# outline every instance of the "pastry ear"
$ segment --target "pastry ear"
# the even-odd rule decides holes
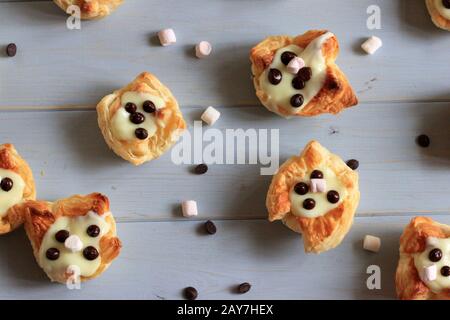
[[[426,244],[426,240],[428,237],[445,238],[446,236],[445,232],[441,228],[439,224],[435,223],[432,219],[425,217],[416,217],[411,220],[410,224],[406,227],[404,232],[401,237],[400,241],[401,245],[401,251],[409,254],[421,252],[425,250]]]
[[[54,205],[54,211],[57,215],[66,216],[80,216],[85,215],[88,211],[93,211],[99,215],[102,215],[109,211],[109,201],[107,197],[99,193],[93,193],[85,196],[81,195],[76,195],[69,198],[57,201]]]
[[[112,262],[118,255],[122,246],[121,241],[116,237],[112,237],[104,236],[100,241],[100,245],[102,260],[103,263],[108,264]]]
[[[56,219],[51,210],[49,203],[45,202],[35,201],[29,201],[25,203],[25,210],[24,208],[25,216],[25,228],[27,232],[33,240],[33,241],[39,245],[48,229],[49,229]]]
[[[325,161],[326,156],[329,152],[318,142],[314,140],[308,143],[301,155],[301,157],[309,169],[313,169],[318,166]]]
[[[15,168],[17,165],[12,154],[12,153],[16,152],[14,148],[11,144],[5,144],[0,146],[0,168],[7,170],[11,170]]]

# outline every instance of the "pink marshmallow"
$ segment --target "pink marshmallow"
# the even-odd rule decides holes
[[[311,179],[310,188],[311,192],[315,193],[319,192],[322,193],[326,192],[327,185],[326,184],[326,180],[324,179]]]
[[[428,282],[436,280],[437,276],[437,268],[435,264],[432,265],[427,267],[425,267],[423,268],[422,273],[422,277],[425,282]]]
[[[160,31],[159,30],[158,35],[159,39],[162,46],[168,46],[172,44],[176,43],[176,37],[175,33],[173,29],[164,29]]]
[[[381,239],[378,237],[370,235],[366,235],[364,238],[363,243],[363,248],[368,251],[375,252],[379,252],[381,245]]]
[[[361,47],[367,53],[372,55],[373,54],[380,48],[381,48],[383,44],[381,39],[375,36],[372,36],[363,43]]]
[[[204,58],[210,55],[212,51],[212,47],[210,43],[206,41],[201,41],[200,43],[196,45],[195,49],[197,58],[202,59],[200,58]]]
[[[201,116],[201,119],[206,123],[209,125],[213,125],[220,117],[221,113],[213,107],[211,106],[209,106],[203,113]]]
[[[287,71],[292,74],[297,74],[301,68],[305,67],[305,61],[301,58],[296,57],[292,59],[291,60],[287,66]]]
[[[183,216],[188,218],[190,217],[197,216],[198,214],[197,205],[196,201],[190,200],[186,201],[185,200],[182,204],[182,212]]]

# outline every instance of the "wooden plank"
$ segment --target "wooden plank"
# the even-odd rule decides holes
[[[122,160],[109,151],[97,127],[95,111],[33,111],[27,112],[5,112],[1,114],[0,141],[14,143],[35,171],[39,198],[55,199],[75,193],[102,192],[110,196],[115,214],[123,221],[163,220],[180,218],[179,203],[184,199],[194,199],[198,201],[201,218],[266,218],[265,195],[271,180],[271,176],[261,176],[261,165],[211,165],[208,173],[202,177],[190,174],[191,165],[174,165],[169,152],[157,160],[139,167],[135,167]],[[400,103],[395,105],[383,104],[364,104],[337,117],[329,116],[303,120],[295,119],[289,121],[273,116],[261,107],[219,108],[223,115],[214,127],[223,133],[227,129],[279,129],[280,162],[299,152],[310,139],[316,139],[345,159],[355,158],[361,161],[360,179],[362,199],[358,214],[365,215],[392,213],[448,213],[450,209],[449,187],[450,171],[450,128],[447,121],[450,110],[445,103]],[[431,136],[432,146],[428,149],[422,149],[415,145],[415,136],[424,132]],[[192,122],[200,117],[197,108],[182,108],[192,133]],[[239,150],[247,148],[241,145]]]
[[[450,49],[450,36],[434,27],[425,8],[424,1],[403,1],[381,0],[376,3],[381,7],[382,30],[371,31],[366,28],[366,8],[374,2],[370,0],[349,0],[344,3],[321,0],[287,0],[283,1],[261,0],[241,1],[197,0],[194,7],[191,1],[165,0],[145,1],[132,0],[126,2],[116,13],[101,21],[82,22],[82,30],[68,30],[65,23],[66,17],[52,2],[8,2],[0,4],[0,19],[7,28],[0,29],[0,45],[15,41],[20,49],[14,59],[0,58],[0,105],[18,106],[69,105],[93,105],[104,95],[128,82],[141,71],[148,70],[153,72],[172,88],[183,106],[257,104],[249,75],[248,53],[251,47],[267,35],[276,34],[297,34],[311,28],[328,28],[337,34],[341,42],[340,65],[347,73],[362,101],[448,101],[450,97],[447,83],[450,67],[446,54]],[[374,56],[369,57],[362,55],[359,47],[364,37],[375,34],[384,39],[385,47]],[[155,31],[168,26],[175,28],[179,40],[177,45],[169,48],[161,48],[154,37]],[[193,45],[204,38],[214,44],[214,53],[211,58],[199,61],[193,57]]]

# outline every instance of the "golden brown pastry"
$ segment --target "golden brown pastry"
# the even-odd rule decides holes
[[[136,79],[125,87],[103,98],[97,106],[98,120],[99,126],[108,146],[118,155],[136,166],[160,156],[177,141],[185,129],[186,125],[176,100],[168,88],[163,85],[153,74],[143,72]]]
[[[346,77],[335,63],[339,50],[339,44],[334,34],[325,30],[313,30],[297,37],[281,36],[270,36],[251,50],[252,71],[256,93],[261,102],[267,109],[284,117],[288,118],[292,116],[313,116],[325,113],[335,114],[358,103],[357,98]],[[290,65],[295,62],[294,66]]]
[[[53,0],[60,8],[66,12],[69,7],[73,5],[80,7],[81,19],[96,19],[105,17],[112,13],[117,7],[123,3],[123,0]]]
[[[5,234],[15,229],[23,223],[24,218],[23,205],[26,200],[34,200],[36,195],[35,189],[35,185],[32,172],[27,163],[21,157],[12,144],[4,144],[0,146],[0,215],[1,219],[0,224],[0,234]]]
[[[426,0],[426,4],[433,21],[436,26],[445,30],[450,31],[450,0]]]
[[[119,254],[121,247],[121,242],[116,236],[116,227],[114,218],[110,211],[108,198],[100,193],[93,193],[85,196],[77,195],[54,202],[34,201],[28,201],[25,213],[25,229],[32,245],[34,254],[38,263],[52,281],[65,283],[76,274],[81,282],[97,277],[105,271],[110,264]]]
[[[266,203],[268,209],[270,221],[281,220],[290,228],[295,231],[303,234],[304,247],[306,252],[319,253],[332,249],[339,245],[351,227],[360,197],[358,185],[358,174],[350,169],[339,157],[331,153],[316,141],[311,141],[299,156],[295,156],[285,162],[274,176],[268,192]]]
[[[438,223],[429,218],[423,217],[415,217],[405,229],[400,239],[400,257],[396,275],[396,287],[398,298],[405,300],[417,300],[450,299],[450,226]]]

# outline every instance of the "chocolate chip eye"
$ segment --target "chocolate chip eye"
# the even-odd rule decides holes
[[[156,108],[153,102],[148,100],[146,101],[144,101],[143,106],[144,111],[148,113],[154,113],[156,110]]]
[[[299,77],[295,77],[294,79],[293,77],[292,84],[293,88],[299,90],[304,89],[306,85],[304,81]]]
[[[99,252],[98,251],[95,247],[91,246],[87,246],[83,251],[83,255],[86,259],[90,261],[94,260],[99,256]]]
[[[140,124],[144,122],[145,120],[145,116],[141,113],[137,112],[130,114],[130,121],[135,124]]]
[[[288,65],[291,60],[297,56],[294,52],[286,51],[281,56],[281,60],[284,65]]]
[[[50,248],[46,251],[46,255],[47,259],[48,259],[53,261],[58,259],[60,255],[60,253],[58,249],[54,248]]]
[[[327,198],[330,203],[334,204],[338,202],[339,202],[340,197],[338,192],[334,190],[332,190],[327,193]]]
[[[310,80],[312,77],[312,69],[309,67],[305,67],[301,69],[300,69],[298,73],[298,77],[302,80],[306,82]]]
[[[450,267],[448,266],[443,266],[441,269],[441,275],[445,277],[446,277],[450,276]]]
[[[270,83],[274,85],[278,85],[282,80],[282,73],[277,69],[270,69],[268,75],[268,79]]]
[[[65,230],[59,230],[55,235],[56,242],[57,241],[61,243],[64,243],[65,241],[70,235],[69,231]]]
[[[434,249],[430,251],[429,256],[429,260],[433,262],[437,262],[441,260],[442,256],[442,251],[439,249]]]
[[[309,189],[308,185],[306,183],[301,182],[297,184],[296,184],[294,188],[295,193],[299,194],[300,195],[306,195],[304,194],[308,193]]]
[[[86,231],[89,236],[92,237],[97,237],[100,233],[100,228],[96,225],[90,225],[87,229]]]
[[[313,179],[323,179],[324,177],[323,172],[319,170],[315,170],[311,173],[310,178]]]
[[[142,128],[137,128],[135,131],[135,135],[138,139],[143,140],[147,139],[148,137],[148,133],[146,129]]]
[[[12,179],[6,177],[1,180],[0,185],[1,189],[6,192],[10,191],[13,187],[13,183]]]
[[[305,200],[304,200],[303,204],[303,208],[307,210],[311,210],[314,209],[314,208],[316,204],[314,200],[310,198],[309,198]]]
[[[450,0],[442,0],[442,2],[443,6],[447,9],[450,9]]]
[[[292,96],[290,102],[290,103],[292,107],[297,108],[303,105],[304,101],[304,99],[303,95],[299,94],[295,94],[297,95]]]
[[[131,114],[135,113],[137,111],[137,107],[134,103],[128,102],[127,104],[126,102],[125,109],[126,111]]]

